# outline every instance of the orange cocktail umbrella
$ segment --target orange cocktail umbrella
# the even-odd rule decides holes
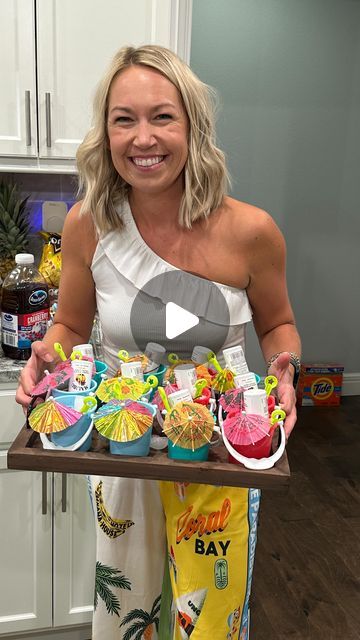
[[[165,417],[163,430],[171,442],[181,447],[194,450],[210,442],[213,433],[214,425],[214,419],[212,414],[205,406],[197,404],[193,402],[179,402],[172,408],[168,412]]]

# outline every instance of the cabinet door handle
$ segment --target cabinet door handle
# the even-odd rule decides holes
[[[46,145],[49,149],[50,148],[52,144],[51,139],[51,94],[48,92],[45,93],[46,115]]]
[[[47,472],[43,471],[42,474],[42,515],[46,515],[47,513]]]
[[[62,473],[62,495],[61,499],[62,505],[62,512],[65,513],[67,508],[67,475],[66,473]]]
[[[30,91],[25,91],[25,114],[26,136],[26,146],[31,146],[31,119],[30,98]]]

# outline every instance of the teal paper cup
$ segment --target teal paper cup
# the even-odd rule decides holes
[[[104,362],[97,360],[95,360],[95,362],[96,372],[92,379],[96,381],[97,386],[101,383],[102,379],[102,375],[106,374],[106,373],[108,369],[108,365]]]
[[[165,372],[166,372],[167,368],[165,365],[160,365],[157,371],[146,373],[144,375],[144,381],[146,382],[149,376],[154,375],[157,377],[158,381],[158,386],[162,386],[163,384]],[[156,389],[151,389],[151,391],[144,395],[146,396],[149,401],[151,401],[156,391]]]
[[[199,461],[204,461],[208,460],[210,445],[206,444],[194,450],[185,448],[173,444],[168,438],[168,457],[172,459],[178,460]]]

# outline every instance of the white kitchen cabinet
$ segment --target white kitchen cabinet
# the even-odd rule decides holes
[[[0,155],[36,157],[37,153],[36,110],[36,74],[35,51],[35,21],[34,4],[28,0],[5,0],[0,3],[0,83],[1,87],[0,108]]]
[[[82,476],[8,470],[6,464],[7,449],[24,420],[21,408],[15,404],[15,390],[2,388],[11,384],[0,384],[0,548],[0,638],[11,633],[31,633],[36,630],[45,634],[61,628],[61,640],[87,640],[91,634],[90,628],[93,607],[95,566],[95,527],[86,478]],[[40,636],[46,640],[48,635]]]
[[[53,549],[54,619],[54,627],[85,623],[91,623],[93,610],[95,578],[95,524],[85,476],[79,475],[54,473],[54,545]]]
[[[131,0],[106,0],[106,4],[93,0],[5,0],[0,5],[0,56],[8,62],[2,68],[2,96],[0,100],[0,154],[9,158],[23,156],[38,162],[39,167],[49,166],[55,161],[58,170],[60,164],[75,158],[76,151],[91,122],[92,99],[96,85],[115,52],[125,44],[157,43],[171,48],[188,61],[190,53],[191,0]],[[0,162],[3,169],[8,165],[4,157]]]
[[[44,488],[42,472],[29,472],[0,470],[0,509],[1,515],[0,538],[0,634],[29,631],[51,627],[52,623],[52,604],[51,581],[52,557],[52,526],[51,507],[49,499],[51,495],[51,474],[44,474]],[[44,495],[44,505],[42,499]]]

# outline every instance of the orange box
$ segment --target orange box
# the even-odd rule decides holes
[[[340,403],[344,366],[337,364],[326,364],[310,363],[308,364],[302,364],[297,389],[297,400],[299,405],[306,406],[339,405]]]

